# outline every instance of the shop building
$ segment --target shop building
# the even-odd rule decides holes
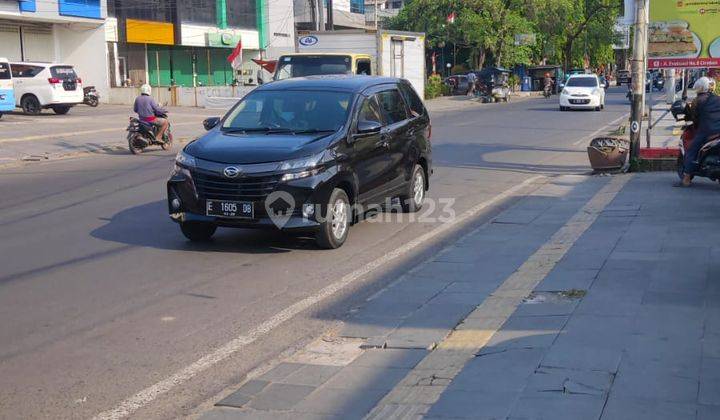
[[[229,86],[235,84],[257,84],[259,66],[250,60],[269,56],[276,51],[291,51],[294,47],[294,22],[292,13],[287,14],[288,4],[292,11],[292,0],[159,0],[149,3],[144,0],[108,0],[108,16],[105,35],[107,43],[110,83],[112,87],[138,86],[143,83],[158,86],[196,87],[207,86]],[[226,59],[238,42],[243,43],[243,68],[235,72]]]
[[[106,16],[106,0],[0,0],[0,56],[5,57],[12,61],[29,61],[60,62],[72,64],[85,85],[95,85],[103,95],[108,85],[108,73],[106,63],[105,35],[104,24]]]
[[[367,28],[365,12],[366,12],[365,0],[333,0],[332,7],[333,29],[363,29]],[[294,0],[295,20],[297,29],[301,31],[309,31],[318,29],[318,12],[324,17],[320,20],[327,24],[328,20],[327,0]]]

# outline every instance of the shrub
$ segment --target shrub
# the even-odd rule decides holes
[[[425,99],[432,99],[442,95],[444,86],[441,77],[437,74],[432,74],[428,79],[425,90]]]

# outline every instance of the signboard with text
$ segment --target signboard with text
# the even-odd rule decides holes
[[[650,0],[650,24],[648,30],[648,68],[679,68],[720,67],[720,0]]]

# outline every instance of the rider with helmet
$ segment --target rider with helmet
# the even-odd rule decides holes
[[[715,81],[707,77],[701,77],[694,83],[693,88],[697,92],[697,96],[688,107],[688,112],[692,117],[694,124],[697,124],[697,131],[690,147],[686,152],[684,163],[683,178],[681,182],[678,186],[687,187],[691,185],[692,177],[697,168],[698,163],[696,161],[700,150],[707,141],[712,136],[720,133],[720,97],[714,94]]]
[[[151,87],[147,84],[143,84],[140,89],[142,94],[136,98],[134,104],[134,112],[138,113],[139,120],[150,123],[156,127],[156,134],[155,138],[162,142],[163,136],[169,125],[169,121],[165,118],[159,117],[156,115],[160,114],[164,115],[168,112],[165,109],[158,105],[151,95]]]

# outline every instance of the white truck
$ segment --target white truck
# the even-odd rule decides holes
[[[409,81],[420,96],[424,97],[426,75],[425,68],[425,33],[382,30],[338,30],[322,32],[312,32],[301,34],[298,38],[297,53],[280,56],[277,62],[274,80],[318,74],[367,74],[403,78]]]

